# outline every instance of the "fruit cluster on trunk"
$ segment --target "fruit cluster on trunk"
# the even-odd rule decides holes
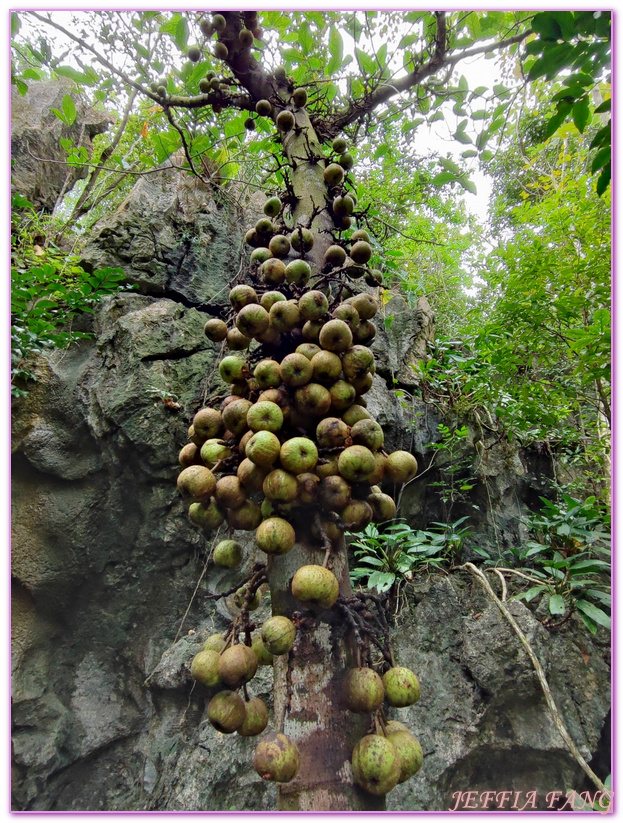
[[[226,523],[230,534],[213,549],[214,564],[233,570],[241,564],[244,552],[233,536],[236,530],[255,531],[255,541],[267,560],[254,566],[250,578],[230,592],[239,611],[226,637],[212,637],[191,663],[191,675],[213,694],[208,704],[209,721],[221,732],[253,736],[268,728],[267,707],[247,690],[259,666],[281,662],[275,671],[293,671],[295,657],[306,642],[313,647],[321,620],[346,650],[338,691],[330,693],[336,710],[360,717],[358,739],[350,742],[352,779],[368,798],[381,797],[417,771],[422,762],[420,745],[404,726],[387,718],[383,706],[408,706],[420,697],[416,674],[395,664],[385,635],[381,662],[373,661],[369,642],[358,645],[367,610],[358,607],[349,584],[344,535],[393,519],[397,508],[390,492],[415,478],[418,462],[408,451],[384,451],[384,431],[368,411],[365,396],[374,384],[375,364],[372,350],[382,274],[369,266],[374,257],[374,240],[355,222],[361,217],[350,174],[354,162],[344,138],[335,138],[328,157],[322,153],[305,110],[306,89],[288,89],[288,78],[279,70],[274,73],[279,90],[271,99],[257,99],[256,114],[273,119],[292,167],[293,191],[268,196],[263,217],[247,230],[245,241],[252,248],[246,273],[231,287],[229,316],[206,321],[205,336],[227,349],[218,366],[226,391],[195,414],[188,432],[189,443],[180,451],[178,489],[188,501],[190,520],[208,534]],[[264,737],[256,748],[254,766],[262,777],[283,784],[295,780],[299,769],[310,768],[310,753],[283,732],[289,706],[280,700],[278,729]],[[256,633],[249,615],[270,583],[273,615]],[[219,47],[229,36],[218,14],[211,23]],[[256,33],[257,17],[245,12],[244,25]],[[288,570],[286,591],[273,583]],[[307,144],[307,160],[301,160],[301,142]]]

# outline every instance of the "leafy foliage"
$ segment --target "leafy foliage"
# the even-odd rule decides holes
[[[14,215],[14,228],[11,275],[11,335],[12,353],[11,390],[14,397],[24,396],[27,392],[22,386],[24,381],[37,379],[28,364],[29,357],[35,353],[53,348],[63,348],[76,341],[93,336],[89,332],[72,330],[71,321],[79,314],[92,312],[97,301],[103,296],[117,292],[126,278],[122,269],[109,267],[89,273],[76,263],[78,258],[50,245],[45,249],[35,241],[45,243],[43,221],[34,211],[31,203],[17,194],[13,199]]]
[[[529,561],[531,577],[542,580],[515,598],[530,601],[540,595],[546,595],[549,613],[552,617],[567,620],[576,612],[591,633],[595,633],[598,625],[610,629],[611,598],[609,581],[610,563],[595,555],[610,556],[609,519],[598,505],[594,496],[580,501],[562,492],[557,502],[541,498],[544,505],[540,514],[532,517],[527,524],[537,539],[529,541],[515,553],[523,565]]]
[[[411,580],[417,572],[445,568],[456,554],[469,532],[468,528],[461,525],[469,518],[463,517],[451,524],[433,523],[434,530],[414,530],[402,520],[368,525],[362,534],[350,535],[355,538],[351,544],[358,564],[350,571],[353,584],[362,584],[381,593],[385,592],[402,582]]]

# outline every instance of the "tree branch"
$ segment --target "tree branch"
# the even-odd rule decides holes
[[[438,12],[434,54],[427,63],[401,78],[396,80],[391,84],[382,83],[370,92],[357,100],[353,100],[345,110],[318,122],[314,121],[314,125],[324,139],[331,139],[346,127],[356,121],[360,120],[380,105],[387,102],[393,97],[421,84],[426,79],[444,68],[452,68],[461,60],[481,54],[487,54],[504,49],[525,39],[530,32],[526,32],[490,44],[461,51],[454,55],[447,55],[447,34],[445,12]]]

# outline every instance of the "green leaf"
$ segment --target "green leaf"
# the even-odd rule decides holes
[[[437,174],[431,181],[431,183],[436,186],[440,186],[448,182],[452,182],[457,180],[457,176],[452,172],[447,171]]]
[[[459,184],[467,191],[475,195],[477,194],[477,188],[474,182],[462,175],[458,179]],[[467,488],[472,488],[472,486],[467,486]],[[463,487],[460,488],[463,489]]]
[[[180,15],[175,27],[173,38],[179,49],[183,51],[186,47],[188,34],[188,28],[185,16]]]
[[[611,111],[611,98],[606,99],[595,109],[595,113],[603,113]]]
[[[68,77],[78,84],[93,85],[98,80],[98,76],[95,72],[95,79],[91,73],[80,72],[70,66],[58,66],[54,68],[54,72],[59,76]]]
[[[588,95],[586,95],[578,101],[577,100],[573,106],[573,120],[576,127],[580,133],[583,133],[586,126],[590,121],[591,117],[589,106],[589,99]]]
[[[575,604],[576,608],[596,623],[608,629],[611,629],[611,618],[604,612],[596,606],[588,601],[584,600],[577,600]]]
[[[63,113],[65,117],[65,121],[68,125],[72,125],[75,121],[76,117],[76,108],[73,100],[70,95],[64,95],[62,103]]]
[[[453,137],[459,142],[463,144],[470,144],[473,142],[471,138],[465,131],[459,129],[454,133]]]
[[[571,110],[572,104],[566,101],[562,101],[558,103],[557,112],[552,116],[548,122],[545,133],[545,140],[554,134],[565,119]]]
[[[563,596],[556,594],[549,597],[549,610],[550,614],[555,615],[564,615],[566,610],[565,602]]]
[[[18,33],[20,29],[20,21],[18,16],[16,12],[11,12],[10,18],[11,28],[11,37],[15,37]]]
[[[309,24],[305,22],[301,24],[298,33],[298,41],[301,47],[303,54],[307,55],[313,50],[314,41]]]
[[[611,164],[609,161],[602,171],[598,179],[596,186],[596,192],[598,196],[601,196],[607,189],[611,179]]]
[[[329,34],[329,49],[330,59],[326,67],[325,74],[331,76],[337,72],[341,68],[343,59],[343,40],[339,30],[335,27],[331,27]]]
[[[549,12],[548,12],[558,25],[560,30],[560,37],[565,40],[569,40],[575,35],[575,24],[573,11],[562,11],[554,10]]]
[[[16,78],[15,82],[19,92],[23,97],[27,92],[28,90],[28,85],[21,80]]]
[[[545,40],[556,40],[560,38],[562,34],[561,29],[558,23],[550,11],[545,11],[535,15],[532,20],[532,28],[533,32],[539,35]]]
[[[378,70],[378,66],[373,58],[367,54],[360,48],[356,47],[355,51],[358,62],[364,72],[369,75],[375,74]]]

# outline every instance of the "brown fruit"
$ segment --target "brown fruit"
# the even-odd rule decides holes
[[[355,532],[363,531],[371,521],[373,513],[369,504],[363,500],[352,500],[344,509],[340,511],[340,518],[350,531]]]
[[[305,340],[316,343],[319,341],[320,333],[324,325],[324,320],[319,320],[317,321],[306,321],[303,326],[302,331],[302,336]]]
[[[216,318],[212,318],[205,323],[204,330],[205,335],[213,342],[220,342],[224,340],[227,334],[227,325],[223,320]]]
[[[307,472],[304,473],[297,475],[297,494],[296,498],[298,503],[305,505],[313,503],[316,499],[318,487],[321,479],[315,474]]]
[[[352,331],[360,322],[359,314],[352,304],[346,303],[342,303],[333,311],[332,316],[335,319],[344,320]]]
[[[296,389],[295,394],[295,404],[297,408],[308,416],[317,417],[321,417],[329,411],[331,404],[331,395],[327,389],[319,384],[315,383],[309,383],[301,388]]]
[[[211,471],[204,466],[196,466],[190,466],[182,470],[177,479],[177,487],[184,497],[196,502],[207,502],[210,498],[214,491],[216,486],[216,481]]]
[[[237,471],[237,475],[242,483],[249,493],[255,493],[262,490],[263,483],[269,471],[268,468],[257,465],[246,457],[240,464]]]
[[[246,491],[242,486],[237,476],[229,475],[221,478],[217,481],[214,495],[217,503],[222,507],[234,509],[239,507],[246,501]]]
[[[378,308],[378,299],[373,295],[364,292],[351,297],[348,301],[356,308],[362,320],[369,320],[376,315]]]
[[[219,437],[224,431],[224,426],[221,413],[217,410],[212,408],[207,407],[199,410],[194,416],[192,425],[193,425],[195,434],[205,441],[207,439]]]
[[[300,108],[306,105],[307,101],[307,92],[305,88],[300,87],[293,90],[292,96],[292,100],[296,106]]]
[[[332,455],[327,458],[320,458],[316,467],[315,472],[319,477],[321,479],[332,475],[336,475],[339,473],[338,464],[339,455]]]
[[[346,252],[341,246],[335,245],[331,245],[325,253],[324,260],[325,264],[329,265],[332,267],[338,267],[343,265],[346,259]]]
[[[242,505],[235,509],[229,509],[227,512],[227,521],[230,528],[251,531],[257,528],[262,519],[260,508],[257,504],[250,500],[246,500]]]
[[[288,503],[296,500],[297,488],[296,476],[282,469],[275,469],[266,476],[262,487],[264,494],[269,500],[284,503]]]
[[[318,490],[318,500],[324,508],[333,511],[339,511],[348,505],[350,500],[351,492],[350,484],[339,475],[331,475],[321,480]]]
[[[257,102],[255,108],[256,112],[260,115],[266,117],[270,117],[272,113],[272,106],[270,102],[266,99],[262,99]]]
[[[224,409],[222,413],[224,423],[228,430],[237,435],[243,434],[248,429],[247,419],[247,415],[253,404],[249,400],[242,398],[239,398],[229,403]]]
[[[275,257],[271,257],[263,263],[261,267],[261,273],[266,284],[273,285],[280,285],[285,281],[286,267],[285,263],[281,260]]]
[[[366,499],[372,510],[372,518],[373,522],[378,523],[391,520],[396,516],[396,505],[394,501],[390,496],[383,493],[373,493]]]
[[[182,468],[186,468],[192,465],[200,465],[200,460],[199,449],[195,443],[188,443],[183,447],[179,453],[178,460],[179,463]]]
[[[220,656],[218,667],[218,675],[220,680],[226,685],[232,688],[237,688],[243,684],[249,682],[256,673],[258,666],[257,658],[250,646],[237,644],[226,649]]]
[[[251,304],[258,304],[258,299],[257,294],[251,285],[240,284],[233,287],[230,291],[229,295],[230,301],[234,309],[239,310],[246,305]]]
[[[319,422],[316,429],[316,438],[318,443],[321,448],[338,448],[344,446],[346,440],[349,436],[349,428],[344,421],[334,417],[328,417]]]
[[[248,349],[252,341],[252,339],[244,334],[237,328],[233,328],[228,331],[226,337],[227,348],[232,351],[240,351]]]

